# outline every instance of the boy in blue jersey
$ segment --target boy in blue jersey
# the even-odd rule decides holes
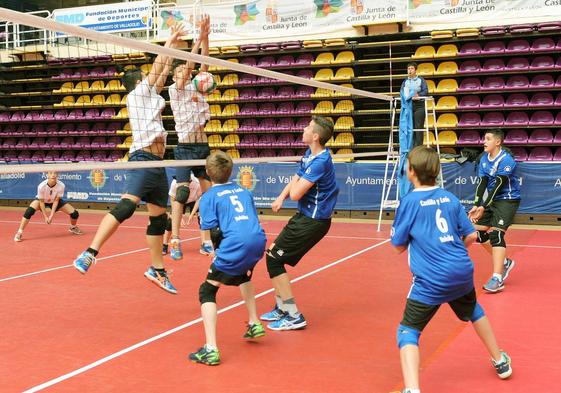
[[[226,154],[220,151],[210,155],[206,161],[206,171],[212,182],[212,187],[200,198],[200,226],[204,233],[206,246],[210,249],[213,260],[205,280],[198,291],[206,339],[206,344],[196,352],[189,355],[191,361],[208,365],[220,365],[220,355],[217,347],[216,334],[216,323],[217,315],[216,294],[221,284],[239,286],[249,314],[249,321],[244,338],[251,339],[264,336],[265,332],[257,316],[253,284],[251,280],[254,267],[264,254],[266,242],[265,234],[259,223],[257,213],[251,193],[245,189],[229,181],[233,165],[232,159]],[[221,234],[213,237],[214,248],[210,232]]]
[[[484,142],[484,153],[479,163],[478,171],[479,181],[476,191],[474,206],[469,212],[469,216],[472,222],[476,223],[475,227],[477,231],[477,242],[481,243],[492,256],[493,264],[493,275],[483,287],[487,292],[494,293],[504,290],[504,282],[514,266],[514,261],[506,257],[506,249],[505,234],[508,228],[512,223],[520,202],[520,178],[515,174],[516,163],[511,154],[501,148],[504,138],[504,134],[500,129],[486,131]],[[483,198],[486,190],[487,197]]]
[[[422,331],[443,303],[448,303],[460,320],[473,322],[473,326],[492,358],[492,362],[500,379],[508,378],[512,372],[508,355],[499,349],[489,321],[477,301],[473,281],[473,264],[465,248],[476,240],[475,231],[458,199],[451,193],[436,186],[436,179],[440,172],[439,155],[431,148],[420,146],[413,149],[409,154],[407,174],[415,189],[400,201],[392,229],[391,242],[399,254],[408,249],[410,269],[413,275],[413,283],[409,292],[403,317],[397,332],[397,340],[399,348],[406,393],[419,393],[419,368],[420,364],[418,342]]]
[[[305,317],[298,311],[290,285],[290,280],[284,265],[295,266],[306,253],[327,234],[331,223],[331,218],[337,199],[339,189],[335,179],[334,167],[329,150],[325,148],[325,144],[333,135],[333,123],[328,119],[319,116],[313,118],[303,132],[302,140],[309,146],[300,163],[299,169],[295,175],[272,204],[272,211],[278,212],[287,196],[298,201],[298,212],[293,216],[274,242],[267,251],[267,269],[272,280],[275,291],[276,304],[273,310],[261,316],[262,321],[272,321],[267,327],[273,330],[291,330],[304,328],[307,324]]]

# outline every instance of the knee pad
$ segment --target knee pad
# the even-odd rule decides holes
[[[266,260],[267,270],[271,279],[282,274],[286,273],[286,270],[284,266],[284,263],[280,261],[271,255],[270,250],[267,250],[266,256]]]
[[[168,217],[166,213],[158,216],[150,216],[149,218],[150,222],[147,228],[146,234],[150,236],[156,236],[163,235],[165,231],[167,224]]]
[[[418,346],[420,336],[421,332],[413,328],[399,324],[397,331],[397,342],[399,349],[406,345],[413,345]]]
[[[505,237],[505,233],[501,231],[494,229],[489,233],[489,237],[490,243],[492,247],[506,247],[506,243],[504,237]]]
[[[478,232],[477,230],[477,242],[480,243],[486,243],[489,239],[489,233],[486,231],[479,230]]]
[[[200,287],[199,290],[199,300],[201,304],[208,303],[206,302],[216,303],[216,295],[219,288],[205,281]]]
[[[24,211],[23,217],[29,220],[35,213],[36,211],[37,210],[32,207],[28,207],[25,212]]]
[[[211,229],[210,232],[211,239],[213,246],[215,250],[219,248],[220,243],[223,238],[223,235],[220,229],[221,228],[216,227]]]
[[[126,198],[122,198],[119,202],[109,213],[115,217],[119,223],[121,223],[132,216],[136,209],[136,203]]]
[[[472,316],[470,320],[472,323],[476,322],[484,316],[485,316],[484,310],[483,309],[480,305],[479,303],[476,303]]]
[[[178,203],[186,204],[188,200],[190,194],[190,190],[188,186],[184,185],[181,185],[177,187],[175,199]]]
[[[75,210],[70,214],[70,218],[74,220],[77,220],[79,217],[79,212],[76,210]]]

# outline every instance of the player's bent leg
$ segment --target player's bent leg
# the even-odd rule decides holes
[[[493,275],[483,287],[484,290],[490,293],[496,293],[504,289],[504,285],[503,274],[505,269],[504,264],[506,253],[505,231],[497,228],[492,228],[489,232],[489,242],[492,247],[493,265]]]

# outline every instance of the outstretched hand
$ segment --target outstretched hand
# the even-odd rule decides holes
[[[484,207],[482,206],[473,206],[471,210],[468,213],[468,217],[472,223],[474,223],[478,221],[482,216],[484,212]]]

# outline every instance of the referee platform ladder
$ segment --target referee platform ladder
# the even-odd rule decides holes
[[[396,143],[393,135],[397,134],[397,140],[399,143],[399,126],[396,127],[396,116],[398,103],[401,98],[395,98],[390,104],[390,129],[387,154],[387,158],[385,166],[384,179],[378,221],[377,231],[380,231],[383,211],[387,209],[396,209],[399,201],[399,189],[397,186],[397,170],[400,164],[400,152],[398,148],[396,151]],[[440,150],[436,117],[434,97],[428,96],[426,97],[419,97],[424,103],[425,119],[424,128],[418,129],[413,129],[413,132],[424,132],[424,145],[435,147],[440,158]],[[440,187],[443,187],[443,177],[441,168],[437,181]],[[392,186],[395,186],[395,199],[390,199]],[[432,128],[434,134],[430,133]]]

